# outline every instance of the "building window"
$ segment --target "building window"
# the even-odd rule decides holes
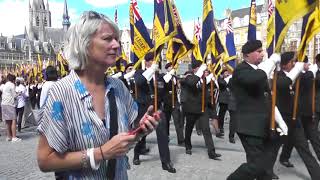
[[[40,22],[38,15],[36,18],[36,26],[39,26]]]
[[[12,49],[16,49],[16,43],[14,42],[12,42]]]
[[[290,48],[289,46],[290,51],[295,51],[297,48],[297,42],[298,41],[294,40],[290,42]]]
[[[44,26],[47,26],[47,18],[44,18]]]
[[[5,48],[5,43],[6,42],[2,41],[0,43],[0,48],[3,49]]]

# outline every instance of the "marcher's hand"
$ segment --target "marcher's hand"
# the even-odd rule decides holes
[[[277,107],[276,105],[275,108],[275,120],[278,125],[278,128],[275,129],[280,133],[280,136],[284,135],[288,135],[288,128],[285,122],[282,117],[280,112]]]
[[[308,63],[304,63],[304,71],[308,71],[309,69],[310,64]]]
[[[154,112],[154,108],[151,104],[151,106],[149,106],[147,111],[140,121],[140,126],[144,132],[148,134],[152,132],[153,130],[157,128],[158,124],[158,122],[160,119],[160,112]]]
[[[127,133],[119,133],[113,137],[103,145],[102,144],[101,149],[103,153],[103,157],[107,159],[107,160],[122,156],[124,156],[134,144],[136,135],[130,135]]]

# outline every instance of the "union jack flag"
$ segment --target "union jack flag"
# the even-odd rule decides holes
[[[196,23],[194,29],[195,27],[194,32],[195,30],[195,35],[198,41],[202,40],[201,39],[201,29],[199,17],[198,18],[198,22]]]
[[[118,23],[118,18],[117,7],[115,10],[114,19],[114,21],[117,25]]]
[[[272,1],[273,0],[269,0],[268,5],[268,17],[270,18],[271,17],[274,10],[274,5]]]
[[[230,17],[224,22],[226,23],[225,26],[227,34],[232,33],[233,33],[233,31],[231,17]]]
[[[137,3],[137,1],[136,0],[132,0],[132,4],[134,17],[135,21],[137,21],[141,19],[141,14],[140,16],[139,9]]]

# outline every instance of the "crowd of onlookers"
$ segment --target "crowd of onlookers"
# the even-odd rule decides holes
[[[22,127],[23,123],[23,119],[25,119],[24,114],[25,107],[28,102],[30,102],[31,108],[32,110],[36,109],[40,109],[41,105],[43,105],[47,95],[48,89],[51,85],[53,81],[57,80],[58,76],[55,68],[49,65],[46,70],[46,80],[40,81],[32,80],[31,82],[27,82],[24,78],[16,76],[10,73],[5,76],[1,76],[0,89],[1,108],[0,109],[0,121],[4,121],[6,128],[6,141],[17,142],[21,141],[22,139],[18,137],[16,131],[21,132]]]

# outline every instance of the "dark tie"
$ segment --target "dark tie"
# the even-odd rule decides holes
[[[117,134],[118,134],[118,125],[117,112],[117,108],[116,101],[113,89],[110,89],[109,93],[108,94],[109,103],[110,115],[110,139]],[[115,178],[116,164],[116,159],[110,159],[109,161],[108,159],[107,174],[107,178],[111,180],[112,180]]]

